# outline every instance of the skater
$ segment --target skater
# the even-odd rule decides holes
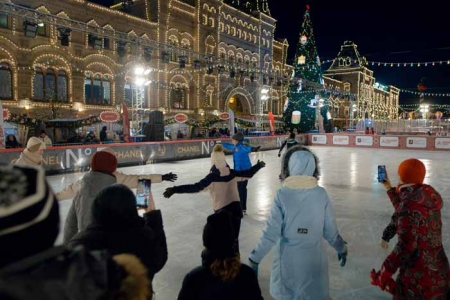
[[[294,146],[298,145],[298,143],[295,139],[295,133],[291,132],[289,136],[290,137],[286,139],[281,146],[280,151],[279,149],[278,157],[282,156],[281,155],[281,153],[284,147],[287,146],[287,149],[289,149]]]
[[[12,163],[17,165],[28,166],[40,167],[44,164],[43,154],[46,147],[45,143],[40,139],[36,137],[31,137],[28,141],[26,147],[22,152],[17,160],[13,161]]]
[[[329,287],[327,254],[323,240],[324,238],[336,251],[342,267],[346,265],[347,255],[347,248],[346,243],[339,234],[330,200],[325,189],[319,186],[317,181],[319,173],[316,157],[307,149],[300,146],[296,146],[289,149],[283,157],[282,170],[282,176],[283,184],[276,194],[267,223],[267,227],[262,236],[259,243],[249,257],[250,263],[257,274],[259,264],[272,248],[276,245],[271,274],[270,293],[274,299],[329,300]]]
[[[222,145],[219,144],[215,146],[211,155],[211,161],[213,165],[209,173],[205,178],[194,184],[183,185],[167,188],[164,193],[164,197],[169,198],[176,193],[197,193],[209,187],[209,191],[212,198],[212,203],[214,212],[218,212],[222,210],[229,212],[231,214],[236,238],[236,250],[240,248],[238,242],[241,220],[243,216],[239,200],[238,187],[237,183],[243,180],[247,180],[257,173],[257,172],[266,165],[263,161],[259,161],[247,171],[237,171],[230,169],[226,162],[225,156]]]
[[[449,263],[442,244],[442,229],[441,212],[443,201],[439,193],[432,187],[423,183],[426,173],[425,165],[419,160],[415,159],[408,159],[399,164],[398,171],[400,182],[397,187],[392,187],[389,178],[383,184],[394,207],[396,216],[393,216],[392,221],[398,236],[398,241],[393,251],[385,260],[379,272],[372,270],[371,274],[372,284],[393,294],[393,299],[397,300],[404,299],[445,299],[449,292],[450,270]],[[399,273],[395,285],[392,278],[398,269]]]
[[[205,248],[201,254],[202,260],[202,265],[194,269],[186,275],[183,281],[182,287],[179,293],[178,300],[190,300],[194,299],[199,300],[222,299],[245,300],[263,300],[257,278],[250,267],[241,263],[240,257],[233,247],[235,238],[230,215],[224,211],[211,215],[207,219],[207,223],[204,227],[203,234],[203,244]]]
[[[251,166],[251,162],[249,157],[249,153],[252,152],[253,147],[244,144],[244,137],[242,133],[238,132],[232,136],[233,144],[225,143],[221,143],[225,149],[233,152],[234,170],[239,171],[246,171],[250,170]],[[243,181],[237,181],[240,202],[243,214],[246,215],[247,207],[247,191],[248,179]]]

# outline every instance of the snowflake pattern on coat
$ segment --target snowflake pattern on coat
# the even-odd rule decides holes
[[[435,300],[446,299],[446,295],[449,291],[450,276],[449,263],[442,244],[442,230],[441,211],[443,204],[440,194],[428,185],[413,185],[398,189],[389,189],[388,194],[395,209],[396,218],[395,223],[398,242],[391,254],[384,261],[383,266],[386,270],[393,274],[399,269],[397,280],[397,288],[394,294],[394,299]]]

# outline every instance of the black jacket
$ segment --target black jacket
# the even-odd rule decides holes
[[[69,244],[72,247],[78,245],[82,245],[91,250],[99,250],[106,249],[112,255],[127,253],[136,255],[148,269],[149,277],[151,278],[162,269],[166,262],[168,257],[167,244],[160,210],[156,210],[144,214],[142,221],[132,225],[125,226],[119,222],[117,227],[110,224],[99,225],[95,223],[91,225],[84,231],[79,233],[73,238]]]
[[[242,264],[240,271],[234,280],[224,282],[220,278],[213,276],[209,268],[210,262],[215,260],[203,257],[203,261],[202,265],[194,269],[185,276],[181,289],[178,296],[178,300],[259,300],[263,299],[257,278],[254,272],[249,266]]]

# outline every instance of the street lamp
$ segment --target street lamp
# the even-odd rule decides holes
[[[429,104],[421,104],[420,107],[420,112],[422,113],[422,117],[423,119],[427,119],[427,117],[429,110]]]

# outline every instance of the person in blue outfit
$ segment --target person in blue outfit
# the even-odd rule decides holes
[[[346,264],[347,254],[347,248],[346,243],[340,235],[336,223],[331,202],[324,188],[320,187],[317,182],[319,173],[317,159],[309,150],[300,146],[296,146],[289,149],[284,156],[282,166],[282,187],[277,191],[267,224],[259,243],[249,257],[250,263],[256,273],[258,272],[258,265],[269,252],[273,246],[276,246],[271,273],[270,290],[272,297],[278,300],[329,300],[329,293],[328,264],[324,238],[337,252],[342,267]]]
[[[233,152],[234,170],[239,171],[245,171],[249,170],[252,166],[249,155],[250,152],[252,152],[253,147],[245,144],[244,137],[242,133],[238,132],[232,136],[233,144],[226,143],[222,143],[222,145],[225,149]],[[246,215],[247,205],[247,190],[248,180],[238,181],[238,189],[241,206],[243,214]]]

